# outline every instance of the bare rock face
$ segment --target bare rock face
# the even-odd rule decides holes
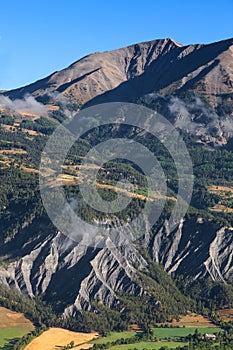
[[[124,246],[118,249],[117,248],[107,247],[100,249],[97,247],[87,247],[81,243],[75,243],[65,236],[59,233],[44,238],[39,241],[36,239],[30,242],[24,243],[21,250],[22,256],[7,266],[0,268],[0,282],[17,289],[27,294],[31,297],[45,293],[50,297],[56,295],[56,298],[63,300],[66,305],[70,305],[65,311],[66,314],[72,314],[77,310],[89,310],[91,306],[90,301],[94,299],[102,301],[106,305],[113,306],[117,301],[116,292],[124,292],[135,295],[141,295],[145,292],[137,280],[137,271],[146,267],[148,262],[141,256],[134,245]],[[26,251],[29,243],[31,247],[30,251]]]
[[[151,248],[151,254],[154,261],[164,265],[165,269],[168,273],[176,273],[188,276],[194,280],[200,278],[210,277],[216,281],[226,282],[232,279],[233,275],[233,239],[232,228],[217,228],[212,222],[199,220],[196,222],[181,222],[178,228],[174,232],[169,232],[165,224],[154,237]]]
[[[140,273],[148,269],[149,261],[142,256],[135,244],[114,248],[108,245],[104,248],[88,247],[81,243],[75,243],[59,232],[48,236],[38,237],[23,241],[21,247],[10,249],[12,242],[8,244],[7,250],[13,261],[0,267],[0,282],[27,294],[31,297],[43,294],[47,296],[48,300],[64,300],[63,309],[64,315],[73,315],[79,310],[91,310],[91,300],[98,300],[112,308],[118,301],[118,295],[123,293],[140,296],[148,293]],[[150,240],[145,240],[145,248],[156,263],[162,264],[167,272],[186,275],[193,280],[210,276],[213,280],[226,282],[231,280],[233,276],[233,240],[232,229],[226,228],[220,228],[211,222],[199,220],[197,221],[181,221],[179,227],[172,232],[167,231],[166,223]]]
[[[208,45],[193,45],[183,46],[168,38],[141,43],[133,45],[113,51],[91,54],[79,60],[68,67],[30,85],[3,93],[14,99],[22,97],[27,94],[31,94],[37,98],[46,96],[52,98],[54,93],[60,93],[82,105],[87,103],[92,104],[111,101],[125,101],[143,96],[148,93],[155,91],[166,93],[171,93],[175,91],[191,89],[206,96],[214,106],[221,100],[221,95],[228,95],[233,93],[233,38]]]

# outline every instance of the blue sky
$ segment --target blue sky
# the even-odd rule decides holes
[[[233,0],[193,1],[169,0],[160,1],[152,0],[143,1],[121,0],[25,0],[0,1],[0,89],[12,89],[29,83],[46,76],[57,70],[64,68],[81,57],[92,52],[109,50],[125,46],[133,43],[160,38],[171,37],[182,44],[197,43],[207,43],[233,37]]]

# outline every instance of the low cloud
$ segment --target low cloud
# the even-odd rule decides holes
[[[174,125],[178,128],[195,135],[200,136],[209,137],[213,137],[217,139],[221,142],[228,138],[233,137],[233,121],[231,116],[220,117],[213,108],[207,108],[201,99],[197,95],[194,101],[190,103],[186,103],[178,98],[176,97],[172,97],[169,104],[169,108],[170,112],[173,116],[174,120]]]
[[[62,111],[66,116],[66,117],[71,118],[78,113],[76,112],[78,111],[74,111],[70,109],[71,101],[66,97],[62,94],[56,91],[54,92],[48,93],[48,95],[53,101],[54,102],[60,106]]]
[[[21,112],[32,114],[46,115],[48,113],[48,109],[42,104],[37,101],[34,97],[30,95],[24,95],[26,96],[22,99],[18,99],[12,100],[8,97],[6,96],[0,95],[0,107],[10,109],[19,113],[23,113]]]
[[[205,127],[207,132],[213,129],[213,127],[220,128],[220,119],[216,112],[212,109],[206,107],[199,97],[195,97],[194,101],[190,103],[186,103],[177,97],[172,97],[168,106],[171,113],[174,117],[175,121],[175,126],[181,129],[187,129],[190,133],[197,131],[201,127]]]
[[[184,101],[176,96],[164,96],[157,93],[152,93],[144,96],[142,101],[153,107],[158,102],[162,106],[161,113],[173,123],[175,127],[188,133],[195,135],[201,140],[208,143],[213,143],[217,145],[225,144],[230,137],[233,137],[233,121],[231,115],[225,116],[219,116],[214,108],[206,105],[198,95],[194,95],[192,101],[188,102]]]

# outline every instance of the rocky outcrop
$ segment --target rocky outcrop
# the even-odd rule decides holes
[[[233,276],[233,229],[224,227],[220,228],[210,221],[205,221],[201,219],[197,221],[182,221],[178,227],[173,232],[169,232],[166,223],[153,238],[151,245],[151,255],[154,261],[164,265],[165,269],[168,273],[176,273],[191,277],[194,280],[200,278],[210,277],[214,280],[224,282],[231,280]]]
[[[107,305],[114,306],[118,301],[118,295],[124,293],[138,296],[148,293],[140,273],[146,270],[150,263],[141,254],[134,243],[117,248],[107,245],[103,248],[98,248],[98,246],[88,247],[81,243],[75,243],[61,233],[57,233],[46,236],[25,239],[19,250],[7,248],[8,257],[2,260],[9,260],[10,256],[14,261],[0,267],[0,281],[12,288],[16,288],[32,297],[43,294],[50,300],[60,300],[63,312],[67,315],[73,315],[78,310],[91,310],[91,300],[98,300]],[[226,282],[233,278],[233,240],[232,229],[218,227],[212,222],[199,219],[195,221],[181,221],[179,226],[174,231],[170,232],[165,224],[150,240],[145,240],[144,245],[155,262],[164,265],[165,270],[169,273],[175,273],[185,275],[194,280],[210,276],[214,280]]]
[[[97,247],[87,247],[81,243],[75,243],[60,233],[43,238],[38,244],[37,239],[24,243],[21,250],[22,256],[5,267],[0,267],[0,281],[10,287],[15,288],[32,297],[37,295],[46,294],[49,299],[54,298],[64,301],[64,305],[71,305],[66,310],[66,314],[71,314],[76,310],[89,310],[91,299],[101,300],[104,304],[111,306],[117,302],[117,293],[122,292],[129,293],[135,295],[140,295],[144,293],[142,286],[137,282],[137,271],[146,267],[147,263],[139,253],[134,245],[123,246],[118,249],[111,247],[107,247],[100,249]],[[29,243],[31,247],[30,251],[26,253],[26,247]],[[15,254],[13,250],[12,256]]]

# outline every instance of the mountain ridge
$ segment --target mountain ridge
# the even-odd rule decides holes
[[[87,55],[74,62],[64,69],[55,72],[45,78],[23,87],[2,93],[12,99],[22,98],[27,94],[31,94],[36,98],[42,101],[46,98],[52,100],[53,93],[61,93],[71,100],[75,101],[80,105],[107,102],[115,100],[122,101],[140,97],[148,93],[156,91],[164,93],[171,93],[178,90],[192,89],[198,92],[203,93],[213,102],[217,95],[233,93],[232,78],[232,48],[233,42],[232,38],[209,44],[194,44],[182,46],[171,38],[148,41],[109,51],[99,52]],[[223,80],[223,71],[226,76]]]

